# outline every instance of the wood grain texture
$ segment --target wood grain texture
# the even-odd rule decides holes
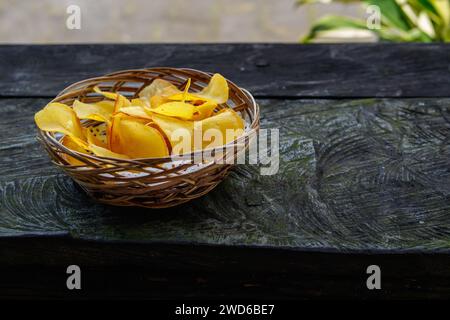
[[[434,44],[345,44],[335,45],[227,44],[196,45],[190,44],[177,45],[173,44],[134,45],[68,45],[36,46],[22,45],[0,46],[0,96],[21,96],[52,97],[69,84],[86,78],[124,69],[161,66],[188,67],[211,72],[219,72],[239,85],[248,89],[257,97],[396,97],[449,97],[450,78],[448,70],[450,66],[450,46]]]
[[[44,99],[0,99],[0,110],[9,116],[0,118],[0,237],[47,234],[64,235],[80,239],[161,243],[195,243],[230,246],[254,246],[342,251],[355,250],[364,252],[376,250],[421,250],[429,253],[450,250],[450,204],[449,200],[450,192],[450,99],[371,99],[346,101],[324,100],[260,100],[262,115],[262,128],[280,128],[280,171],[274,176],[261,176],[256,166],[240,166],[216,189],[205,197],[179,207],[163,210],[109,207],[93,202],[67,177],[54,168],[36,141],[32,115],[48,100]]]
[[[88,299],[123,298],[180,299],[265,299],[321,299],[325,298],[404,299],[430,298],[444,299],[450,297],[449,272],[450,255],[444,254],[341,254],[312,251],[282,250],[271,248],[232,247],[217,245],[193,245],[187,244],[120,242],[90,241],[57,237],[28,237],[24,238],[0,238],[0,297],[29,298],[39,299],[52,298]],[[65,286],[67,265],[78,263],[82,271],[82,291],[68,291]],[[366,267],[377,263],[382,269],[382,290],[367,290],[365,283],[367,278]]]

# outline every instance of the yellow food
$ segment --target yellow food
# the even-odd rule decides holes
[[[192,120],[194,116],[196,109],[194,105],[185,102],[177,101],[171,101],[166,103],[165,103],[156,108],[152,108],[150,112],[157,113],[163,115],[175,117],[186,120]]]
[[[244,131],[244,121],[239,114],[230,108],[225,108],[223,104],[227,102],[229,96],[227,79],[216,73],[205,88],[198,92],[189,92],[191,80],[187,80],[183,90],[178,89],[174,84],[162,79],[156,79],[139,93],[139,97],[130,100],[118,93],[103,91],[96,87],[92,90],[105,98],[101,101],[89,104],[75,99],[71,106],[60,103],[51,103],[35,114],[35,121],[40,130],[62,134],[61,143],[66,147],[76,152],[110,158],[127,159],[161,157],[172,155],[179,155],[196,150],[221,146],[237,139]],[[71,165],[84,165],[84,163],[66,154],[65,158]]]
[[[154,128],[132,120],[125,119],[120,121],[119,130],[120,141],[121,145],[120,148],[123,154],[125,154],[132,158],[162,157],[169,155],[169,150],[164,138],[158,130]]]
[[[185,153],[191,152],[193,149],[193,141],[194,137],[193,132],[194,126],[194,122],[179,119],[162,115],[156,114],[152,116],[154,123],[160,128],[167,138],[171,144],[172,154],[179,155]]]
[[[115,103],[108,101],[103,101],[93,104],[89,104],[85,103],[75,100],[72,107],[76,114],[79,119],[89,119],[104,122],[110,122],[110,118],[114,112]]]
[[[236,112],[231,109],[224,109],[224,110],[211,117],[195,123],[194,130],[201,130],[203,135],[202,144],[201,148],[209,148],[218,147],[229,143],[235,140],[244,133],[244,122],[240,116]]]
[[[35,121],[38,127],[42,130],[50,132],[57,132],[66,135],[84,140],[84,136],[82,128],[80,122],[72,108],[64,104],[60,103],[50,103],[40,111],[35,114]]]
[[[85,148],[83,148],[80,144],[75,142],[69,135],[67,135],[62,138],[61,143],[70,150],[85,154],[89,154],[89,151]],[[62,155],[66,161],[73,165],[84,165],[84,162],[80,161],[77,159],[73,157],[66,154]]]

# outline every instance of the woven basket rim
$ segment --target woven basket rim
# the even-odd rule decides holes
[[[38,128],[39,138],[44,139],[55,147],[72,156],[78,157],[90,160],[95,162],[90,163],[93,167],[97,167],[95,160],[108,161],[112,161],[113,164],[122,163],[134,164],[137,165],[159,163],[165,163],[174,161],[174,158],[186,157],[191,159],[204,154],[212,154],[215,152],[220,152],[234,146],[241,144],[245,139],[259,130],[260,111],[259,106],[256,102],[252,94],[247,90],[238,86],[228,79],[225,78],[233,90],[239,91],[248,98],[250,105],[254,112],[254,116],[251,123],[245,128],[244,133],[235,140],[225,145],[213,148],[203,149],[179,155],[170,155],[163,157],[123,159],[86,154],[67,148],[57,139],[53,133]],[[154,67],[148,68],[121,70],[101,76],[85,79],[71,84],[58,93],[49,103],[53,102],[59,98],[61,98],[70,93],[72,89],[90,82],[117,80],[122,74],[133,73],[148,72],[166,70],[168,74],[173,70],[199,73],[211,79],[213,73],[198,70],[190,68]],[[84,167],[83,165],[79,166],[75,165],[64,165],[68,167]],[[94,88],[88,85],[85,90]],[[87,92],[93,92],[92,90]]]

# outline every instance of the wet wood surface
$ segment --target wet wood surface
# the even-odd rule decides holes
[[[261,108],[263,129],[280,129],[280,161],[278,174],[263,177],[258,166],[241,165],[216,189],[204,197],[176,208],[157,210],[103,206],[90,200],[73,181],[52,165],[37,140],[33,114],[69,82],[123,68],[162,65],[165,60],[155,58],[154,46],[105,46],[76,47],[66,46],[0,46],[2,71],[0,78],[0,133],[0,296],[28,297],[37,294],[43,297],[70,297],[75,295],[65,290],[65,266],[78,263],[88,271],[87,289],[80,297],[196,297],[223,297],[229,295],[248,297],[431,297],[450,297],[449,255],[450,251],[450,102],[442,76],[447,71],[436,67],[448,63],[447,46],[393,45],[300,46],[264,45],[159,46],[175,64],[222,72],[237,83],[255,91]],[[386,277],[385,293],[373,293],[365,287],[366,269],[371,263],[380,265]],[[267,66],[247,66],[247,72],[238,71],[237,64],[252,62],[250,53],[270,59]],[[331,58],[347,56],[347,64],[375,70],[375,74],[360,74],[354,69],[343,71],[343,66]],[[217,63],[204,57],[227,56],[224,52],[244,55],[230,64]],[[378,67],[366,66],[366,57],[361,52],[378,51],[373,58]],[[326,67],[333,83],[329,86],[313,82],[325,74]],[[383,70],[391,66],[392,77],[376,80]],[[117,287],[111,288],[105,282],[108,277],[119,278]],[[383,61],[382,57],[398,57],[404,64],[395,66],[392,60]],[[186,57],[173,48],[198,55],[197,59]],[[111,59],[94,66],[96,60],[107,54]],[[133,62],[123,59],[122,55],[137,56]],[[25,54],[31,56],[29,61],[18,59]],[[73,55],[75,63],[63,65]],[[403,76],[414,81],[396,81]]]

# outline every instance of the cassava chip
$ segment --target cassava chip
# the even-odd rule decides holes
[[[109,147],[108,146],[107,131],[107,127],[106,123],[101,123],[101,124],[90,126],[86,128],[85,133],[88,143],[96,145],[105,148]]]
[[[195,93],[182,92],[178,92],[168,97],[169,100],[178,101],[195,101],[206,102],[206,101],[218,104],[224,103],[228,100],[229,92],[228,84],[225,78],[219,74],[214,74],[209,83],[202,91]]]
[[[227,80],[218,73],[214,74],[209,83],[202,91],[196,94],[197,96],[208,99],[208,100],[212,100],[219,104],[225,103],[228,99],[229,94],[229,90]]]
[[[117,93],[102,91],[96,86],[93,89],[95,92],[101,94],[107,98],[108,98],[115,101],[114,110],[114,112],[118,112],[119,109],[123,107],[131,106],[131,102],[126,98],[124,96]]]
[[[145,98],[136,98],[131,100],[131,106],[139,106],[145,108],[149,107],[149,104],[147,99]]]
[[[193,147],[193,131],[194,125],[192,121],[188,121],[162,115],[154,114],[152,118],[154,122],[161,130],[165,135],[169,141],[171,145],[172,149],[172,153],[177,155],[185,153],[191,152]]]
[[[139,93],[139,97],[141,98],[145,98],[149,100],[151,100],[152,97],[157,96],[166,97],[166,98],[177,93],[181,92],[177,87],[170,82],[162,79],[155,79],[150,85],[146,87]]]
[[[127,107],[121,108],[119,112],[123,113],[132,117],[140,118],[143,119],[147,119],[151,120],[151,116],[148,111],[145,110],[148,109],[143,107],[137,106],[129,106],[131,107]]]
[[[156,108],[163,104],[168,102],[170,101],[169,99],[162,96],[156,96],[158,95],[151,97],[150,102],[151,109],[152,108]]]
[[[203,139],[201,148],[212,148],[227,144],[235,140],[244,133],[244,121],[236,112],[231,109],[223,109],[218,113],[210,117],[200,121],[195,122],[194,127],[194,131],[201,130]],[[197,144],[195,144],[195,150],[199,149]]]
[[[60,103],[50,103],[40,111],[35,114],[35,121],[38,127],[42,130],[50,132],[56,132],[80,139],[84,141],[83,131],[80,122],[75,113],[70,107],[64,104]]]
[[[75,100],[73,104],[73,109],[79,119],[89,119],[104,122],[109,122],[112,115],[114,111],[114,103],[109,101],[104,101],[92,104],[85,103]]]
[[[169,150],[165,140],[161,133],[156,129],[133,120],[127,119],[121,119],[119,125],[119,140],[121,153],[125,154],[132,158],[164,157],[169,155]]]
[[[90,142],[87,143],[75,138],[75,139],[69,136],[65,136],[62,140],[62,144],[71,150],[86,154],[88,154],[105,157],[124,159],[129,159],[129,157],[125,155],[121,154],[115,153],[106,148],[96,145]],[[75,158],[71,156],[65,155],[66,160],[70,163],[76,165],[85,165],[85,163],[80,161]]]
[[[178,118],[188,120],[192,120],[194,116],[195,111],[196,111],[195,107],[191,104],[183,102],[177,101],[173,101],[171,102],[165,103],[156,108],[150,109],[152,112],[167,116],[177,117]]]
[[[120,122],[122,119],[127,117],[128,116],[122,113],[117,113],[119,114],[114,115],[109,126],[108,127],[108,147],[110,150],[118,153],[122,153],[119,131],[120,126]]]
[[[88,147],[90,151],[94,153],[95,155],[105,157],[112,158],[125,159],[129,159],[131,158],[126,155],[113,152],[106,148],[92,144],[91,143]]]
[[[89,154],[89,151],[78,142],[77,142],[69,136],[67,135],[61,139],[61,143],[67,148],[73,151],[74,151],[85,154]],[[69,155],[65,154],[62,154],[63,158],[72,165],[85,165],[85,163]]]
[[[211,116],[212,115],[214,110],[217,106],[217,104],[210,101],[207,101],[202,104],[198,106],[195,106],[195,110],[193,119],[196,120],[202,120]]]
[[[133,117],[121,112],[119,112],[112,117],[111,123],[108,127],[107,134],[108,132],[108,148],[113,151],[118,153],[122,153],[122,145],[120,133],[121,128],[120,124],[122,120],[131,120],[145,125],[151,121],[145,118],[141,118]]]

